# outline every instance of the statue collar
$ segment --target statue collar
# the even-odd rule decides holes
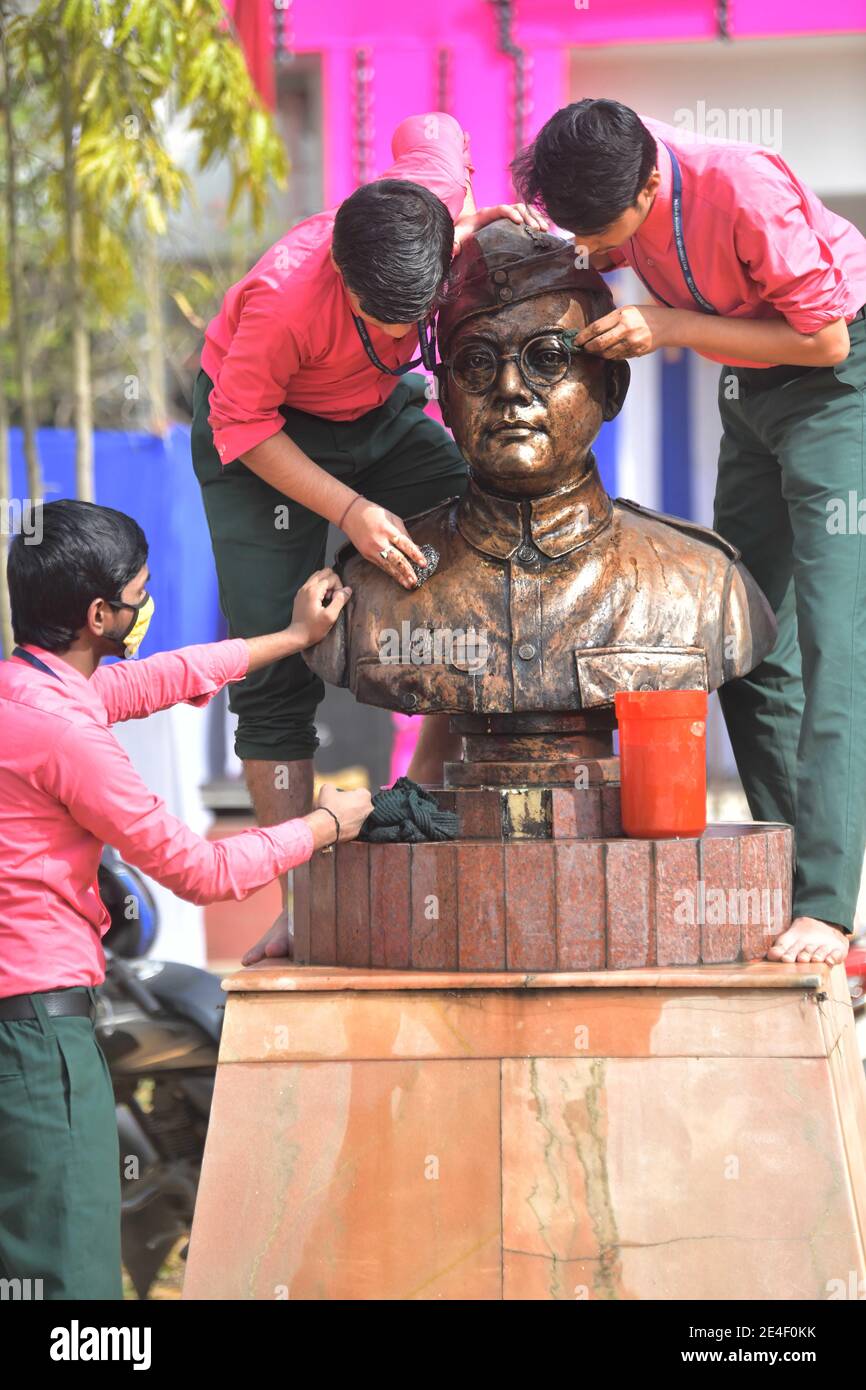
[[[531,545],[548,558],[557,559],[586,544],[611,524],[613,504],[600,479],[594,458],[590,470],[577,481],[551,494],[519,500],[502,497],[484,490],[472,479],[457,509],[457,526],[464,539],[481,553],[503,560],[510,559],[519,548]]]

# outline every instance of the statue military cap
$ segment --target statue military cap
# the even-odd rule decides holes
[[[538,232],[504,218],[485,225],[466,241],[454,262],[444,302],[438,312],[437,331],[444,361],[449,340],[460,325],[479,315],[503,310],[526,300],[559,291],[576,292],[588,296],[588,323],[613,311],[614,301],[608,286],[597,271],[575,265],[575,244],[550,234]],[[606,391],[605,420],[612,419],[620,410],[629,386],[631,372],[627,360],[605,360]],[[437,370],[441,384],[444,379],[444,367]]]
[[[474,316],[495,311],[537,296],[561,290],[581,291],[593,296],[595,316],[599,317],[614,307],[610,291],[597,271],[576,267],[574,244],[552,235],[535,231],[506,219],[499,219],[483,227],[467,240],[454,262],[445,301],[439,311],[438,328],[440,341],[447,342],[459,324]]]

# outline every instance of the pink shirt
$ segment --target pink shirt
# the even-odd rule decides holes
[[[332,420],[353,420],[384,403],[399,381],[371,363],[359,338],[342,280],[329,259],[335,209],[302,221],[269,249],[244,278],[227,291],[219,314],[209,323],[200,364],[213,382],[209,420],[222,464],[227,464],[281,430],[285,422],[278,409],[285,405]],[[467,137],[453,116],[436,112],[410,117],[399,125],[392,139],[393,164],[379,177],[412,180],[439,196],[456,222],[464,205],[471,169]],[[418,356],[417,330],[397,340],[368,324],[374,349],[385,366],[398,367]]]
[[[781,316],[798,332],[810,335],[842,317],[849,322],[866,301],[866,240],[852,224],[827,209],[773,150],[746,143],[704,139],[644,116],[640,118],[656,139],[661,184],[647,218],[632,239],[609,254],[616,265],[629,264],[639,272],[650,288],[673,307],[698,310],[681,272],[673,234],[671,160],[662,140],[674,150],[683,176],[683,234],[689,263],[698,290],[723,317],[767,320]],[[767,366],[703,353],[711,359],[739,366]]]
[[[98,894],[97,871],[104,842],[112,844],[125,859],[183,898],[196,903],[242,897],[313,855],[313,834],[304,820],[244,832],[210,844],[169,813],[164,802],[146,787],[108,727],[115,722],[142,717],[181,702],[203,707],[227,682],[242,679],[248,667],[249,647],[237,638],[99,667],[90,681],[56,655],[30,644],[25,647],[60,676],[59,680],[14,656],[0,665],[0,997],[77,985],[98,985],[105,976],[101,940],[110,920]]]

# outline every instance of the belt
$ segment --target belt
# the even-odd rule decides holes
[[[48,992],[38,992],[36,996],[41,1000],[48,1016],[53,1017],[80,1016],[92,1018],[94,1010],[87,987],[72,987]],[[0,999],[0,1021],[7,1021],[37,1019],[38,1015],[32,1001],[31,994],[21,994]]]

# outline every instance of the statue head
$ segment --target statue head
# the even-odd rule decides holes
[[[350,546],[338,553],[337,564],[354,595],[327,636],[303,655],[315,674],[351,688],[362,702],[419,713],[517,716],[594,711],[609,724],[616,690],[712,689],[754,668],[776,640],[773,613],[732,546],[710,531],[609,498],[590,455],[600,425],[619,411],[630,379],[628,364],[573,350],[581,329],[611,310],[612,300],[599,275],[576,267],[571,245],[502,220],[482,229],[455,260],[456,283],[439,312],[440,401],[474,477],[466,491],[408,519],[413,541],[439,559],[416,589],[406,590]],[[498,769],[482,761],[479,785],[495,786],[495,776],[519,777],[505,752]],[[552,755],[548,746],[536,755],[541,764]],[[517,734],[518,721],[499,727]]]
[[[587,469],[589,451],[603,420],[613,419],[622,406],[630,377],[626,361],[607,362],[574,346],[574,339],[584,326],[614,309],[612,296],[598,272],[575,267],[573,244],[504,219],[489,224],[467,241],[455,263],[447,298],[439,314],[440,369],[439,380],[441,410],[480,487],[512,496],[541,496],[579,478]]]

